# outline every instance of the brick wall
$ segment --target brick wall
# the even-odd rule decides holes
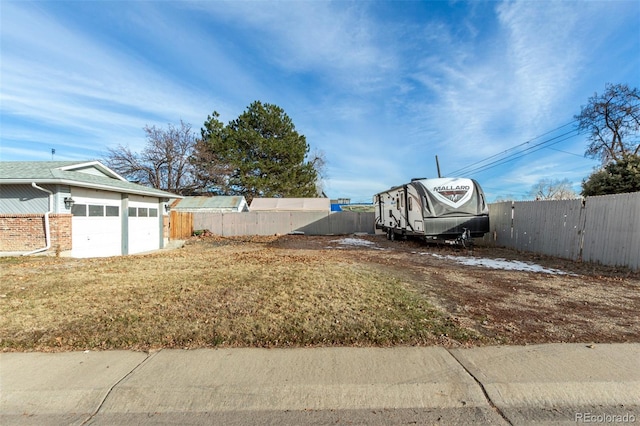
[[[30,251],[42,248],[46,246],[45,233],[45,223],[43,214],[0,214],[0,251]],[[72,215],[68,214],[50,214],[49,218],[51,241],[51,252],[72,250]]]

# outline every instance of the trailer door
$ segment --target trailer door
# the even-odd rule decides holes
[[[409,192],[407,199],[407,206],[408,218],[410,226],[412,226],[412,231],[420,233],[424,231],[423,226],[423,220],[422,213],[419,207],[420,204],[414,194]]]
[[[406,229],[406,214],[405,195],[404,191],[399,191],[397,194],[397,199],[396,204],[397,208],[398,226],[401,229]]]

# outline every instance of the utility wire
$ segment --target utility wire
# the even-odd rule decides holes
[[[521,158],[534,152],[547,148],[549,146],[540,146],[547,144],[551,146],[567,140],[579,135],[582,132],[577,132],[572,135],[575,131],[574,130],[542,142],[524,150],[510,155],[511,156],[506,157],[468,171],[465,173],[468,175],[476,174]]]
[[[471,165],[461,169],[453,173],[458,173],[462,170],[466,170],[465,174],[469,175],[476,174],[521,158],[534,152],[544,149],[552,149],[561,152],[581,157],[580,155],[552,148],[549,147],[579,135],[588,133],[591,131],[587,129],[584,130],[574,129],[570,131],[546,140],[520,151],[507,155],[507,156],[486,164],[470,169]],[[498,156],[529,143],[530,141],[516,146],[479,162],[473,163],[476,164],[481,163],[487,160]],[[568,123],[544,134],[542,136],[546,135],[561,128],[566,126],[572,123]],[[532,139],[533,140],[538,139],[540,136]]]
[[[570,152],[561,150],[556,148],[552,148],[546,147],[545,148],[555,151],[563,153],[570,155],[577,156],[577,157],[584,158],[584,156],[583,155]]]
[[[483,159],[462,168],[449,173],[451,175],[455,175],[461,173],[475,165],[479,164],[492,159],[503,155],[520,147],[528,144],[540,138],[570,125],[574,124],[578,120],[572,120],[572,121],[562,125],[544,133],[506,150]]]
[[[501,158],[499,158],[491,162],[475,167],[468,166],[453,173],[460,173],[462,170],[466,174],[474,173],[479,171],[483,171],[490,168],[509,162],[528,154],[529,153],[534,152],[543,148],[534,149],[542,145],[547,145],[551,146],[568,139],[579,134],[575,129],[570,131],[538,143],[526,148],[526,149],[515,152]],[[481,163],[489,159],[489,158],[482,161]],[[518,147],[522,146],[524,144],[520,144]],[[557,140],[560,138],[564,138],[565,139]],[[495,156],[489,157],[494,159]],[[503,151],[500,155],[504,155]],[[506,151],[511,151],[512,149]]]

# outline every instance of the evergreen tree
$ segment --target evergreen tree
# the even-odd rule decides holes
[[[227,195],[244,195],[249,201],[256,197],[317,197],[316,183],[319,177],[316,165],[317,158],[307,162],[309,147],[304,136],[297,132],[292,121],[280,107],[255,101],[236,119],[232,121],[225,127],[218,119],[218,113],[214,112],[204,124],[202,131],[202,139],[196,148],[194,163],[198,169],[201,180],[212,186],[211,192]]]
[[[589,196],[613,194],[635,192],[640,191],[640,156],[636,155],[626,154],[616,161],[608,164],[602,169],[593,173],[587,180],[582,182],[582,196]]]

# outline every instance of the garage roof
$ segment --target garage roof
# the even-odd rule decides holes
[[[8,162],[0,162],[0,184],[29,184],[33,182],[40,184],[58,184],[105,190],[124,193],[166,198],[183,198],[174,194],[130,182],[98,161],[73,162],[69,161],[45,161],[33,162],[12,161]]]
[[[330,211],[330,200],[327,198],[254,198],[251,203],[250,208],[251,211]]]
[[[172,204],[171,208],[178,210],[185,210],[230,209],[238,208],[241,205],[244,198],[243,196],[188,196]]]

